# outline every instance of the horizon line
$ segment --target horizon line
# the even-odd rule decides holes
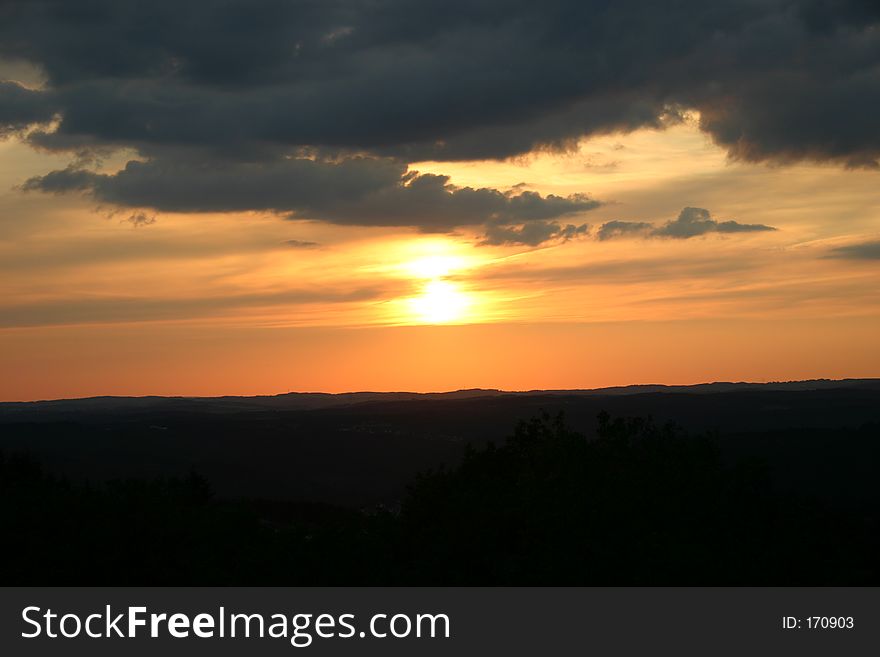
[[[399,395],[430,396],[453,395],[459,393],[472,393],[520,394],[594,393],[608,391],[649,388],[682,389],[727,385],[728,386],[754,386],[812,384],[834,384],[880,382],[880,376],[874,377],[821,378],[755,381],[730,381],[720,380],[681,384],[653,383],[638,383],[588,388],[538,388],[515,390],[499,388],[484,388],[480,387],[418,392],[407,390],[357,390],[337,392],[306,390],[259,394],[179,395],[146,394],[138,395],[120,395],[108,394],[79,397],[66,397],[19,400],[0,400],[0,405],[9,404],[32,404],[52,402],[70,402],[109,399],[120,400],[158,399],[202,400],[274,398],[297,395],[331,396],[335,397],[361,395]]]

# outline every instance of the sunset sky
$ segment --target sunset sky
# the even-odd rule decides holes
[[[586,388],[626,384],[880,376],[880,10],[876,3],[773,0],[570,2],[285,2],[274,0],[176,2],[67,2],[11,0],[0,9],[0,400],[117,395],[269,394],[300,391]]]

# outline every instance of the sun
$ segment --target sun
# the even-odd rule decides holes
[[[447,239],[431,238],[407,242],[389,250],[391,257],[376,267],[375,271],[403,282],[404,287],[411,291],[405,296],[400,296],[382,304],[382,318],[395,325],[454,324],[485,322],[485,293],[475,288],[470,280],[474,271],[488,262],[486,255],[471,253],[462,245]]]
[[[422,323],[437,324],[451,323],[463,320],[466,316],[471,302],[467,294],[461,290],[460,286],[454,282],[442,279],[432,279],[425,284],[421,294],[410,299],[411,311],[414,317]]]

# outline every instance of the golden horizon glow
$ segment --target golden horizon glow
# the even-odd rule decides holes
[[[60,154],[43,154],[13,140],[0,141],[0,369],[16,375],[0,378],[0,400],[106,394],[228,394],[306,390],[437,390],[476,387],[517,389],[591,387],[637,383],[689,383],[720,379],[776,380],[880,375],[880,272],[875,261],[833,257],[833,248],[879,239],[880,208],[876,173],[805,164],[778,169],[730,161],[690,122],[669,129],[599,137],[565,153],[540,152],[511,161],[417,163],[412,169],[451,176],[451,185],[516,190],[520,185],[543,194],[589,193],[606,204],[582,215],[561,218],[560,223],[590,223],[593,236],[539,246],[484,245],[480,227],[464,227],[443,236],[400,227],[362,227],[282,219],[270,213],[156,213],[156,223],[135,228],[122,212],[97,211],[89,198],[20,193],[16,184],[67,163]],[[597,225],[614,220],[659,223],[674,218],[683,206],[706,207],[716,219],[775,226],[776,232],[710,235],[692,239],[595,239]]]

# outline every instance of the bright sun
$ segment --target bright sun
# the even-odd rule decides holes
[[[456,283],[441,279],[433,279],[426,283],[420,296],[410,299],[411,311],[421,322],[435,324],[455,322],[463,319],[470,304],[469,298]]]
[[[483,260],[470,253],[462,253],[463,247],[448,240],[430,239],[402,245],[401,256],[397,263],[385,266],[385,270],[400,278],[407,279],[416,286],[415,295],[396,299],[391,306],[395,323],[412,324],[448,324],[478,321],[484,310],[481,295],[471,290],[469,285],[464,281],[469,271],[482,264]]]

